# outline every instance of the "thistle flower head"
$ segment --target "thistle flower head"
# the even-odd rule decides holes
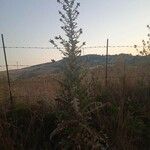
[[[54,41],[52,40],[48,41],[53,44],[54,44]]]
[[[83,42],[83,45],[86,45],[86,42]]]

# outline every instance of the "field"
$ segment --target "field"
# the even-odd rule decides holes
[[[81,101],[80,105],[82,110],[91,102],[99,102],[105,104],[106,107],[99,110],[95,110],[91,115],[89,122],[96,132],[103,132],[107,135],[106,139],[110,149],[131,150],[149,150],[150,130],[150,69],[149,65],[143,64],[136,66],[125,65],[120,62],[112,66],[109,66],[108,71],[108,83],[106,88],[105,81],[105,66],[99,66],[88,69],[85,70],[86,74],[83,78],[82,83],[82,91],[79,93]],[[24,149],[37,149],[38,146],[41,149],[62,149],[61,144],[59,145],[57,142],[61,135],[55,137],[53,142],[49,138],[50,134],[57,125],[57,107],[59,103],[56,100],[61,88],[59,82],[61,75],[57,74],[52,75],[46,75],[25,79],[19,79],[11,82],[14,103],[15,103],[13,111],[8,107],[9,101],[9,94],[7,91],[6,79],[2,77],[0,87],[2,92],[0,99],[2,103],[1,106],[1,121],[0,128],[1,132],[0,141],[0,148],[3,149]]]

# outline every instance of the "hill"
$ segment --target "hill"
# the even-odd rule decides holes
[[[33,66],[17,70],[10,70],[10,75],[12,79],[24,79],[38,76],[43,75],[59,73],[62,69],[65,63],[65,59],[60,60],[55,62],[46,63]],[[121,54],[117,55],[109,55],[108,60],[109,65],[113,65],[118,62],[123,61],[128,65],[138,66],[140,64],[150,65],[150,56],[134,56],[126,54]],[[85,67],[91,68],[99,66],[101,66],[105,65],[105,56],[103,55],[86,55],[78,58],[79,63]],[[2,72],[1,73],[2,75]]]

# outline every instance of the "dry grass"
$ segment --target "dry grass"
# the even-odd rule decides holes
[[[108,142],[112,150],[116,149],[131,150],[141,149],[148,150],[149,146],[148,141],[149,137],[148,132],[149,130],[148,123],[150,119],[150,105],[149,101],[150,97],[150,67],[141,65],[137,66],[126,66],[124,70],[124,64],[120,63],[113,67],[109,67],[108,76],[108,88],[105,87],[105,69],[101,67],[97,68],[93,68],[92,70],[88,71],[82,82],[83,90],[80,94],[84,106],[93,101],[101,102],[111,104],[110,106],[101,111],[96,111],[96,115],[92,116],[90,122],[93,127],[97,130],[102,129],[106,133],[109,138]],[[12,89],[13,97],[16,103],[22,103],[26,106],[30,108],[32,117],[29,119],[33,120],[32,128],[36,127],[36,117],[40,118],[44,107],[45,112],[46,114],[49,110],[43,105],[50,106],[51,104],[52,108],[55,104],[54,100],[57,95],[59,91],[60,87],[58,83],[54,78],[59,79],[59,76],[56,76],[43,76],[34,78],[18,80],[12,82]],[[7,90],[7,83],[3,78],[0,85],[0,98],[1,102],[6,102],[10,99]],[[8,134],[3,141],[7,145],[14,145],[12,137]],[[6,129],[4,124],[0,124],[4,135],[5,135]],[[34,133],[37,137],[38,138],[38,133]],[[50,109],[50,111],[54,110],[54,109]],[[45,102],[43,103],[38,103],[40,102]],[[10,128],[8,126],[7,130]],[[37,103],[40,105],[36,105]],[[24,120],[25,122],[28,120]],[[23,140],[25,140],[22,136]]]

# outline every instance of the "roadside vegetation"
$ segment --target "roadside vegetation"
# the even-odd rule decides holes
[[[78,28],[77,19],[79,14],[78,9],[81,3],[78,3],[74,0],[56,0],[62,7],[62,11],[58,11],[61,17],[60,20],[62,23],[62,29],[65,33],[66,37],[64,38],[60,35],[56,36],[54,40],[50,40],[50,43],[60,50],[64,56],[65,63],[64,64],[62,73],[55,75],[16,80],[11,83],[14,104],[13,108],[9,102],[9,96],[6,77],[0,78],[0,149],[5,150],[25,150],[29,149],[36,150],[45,150],[49,149],[56,150],[108,150],[149,150],[150,148],[150,69],[149,64],[139,64],[135,66],[131,66],[124,61],[126,60],[122,57],[114,65],[109,67],[108,82],[105,86],[104,66],[100,67],[86,68],[76,61],[81,55],[81,48],[85,45],[85,41],[79,46],[79,38],[82,33],[82,29]]]

